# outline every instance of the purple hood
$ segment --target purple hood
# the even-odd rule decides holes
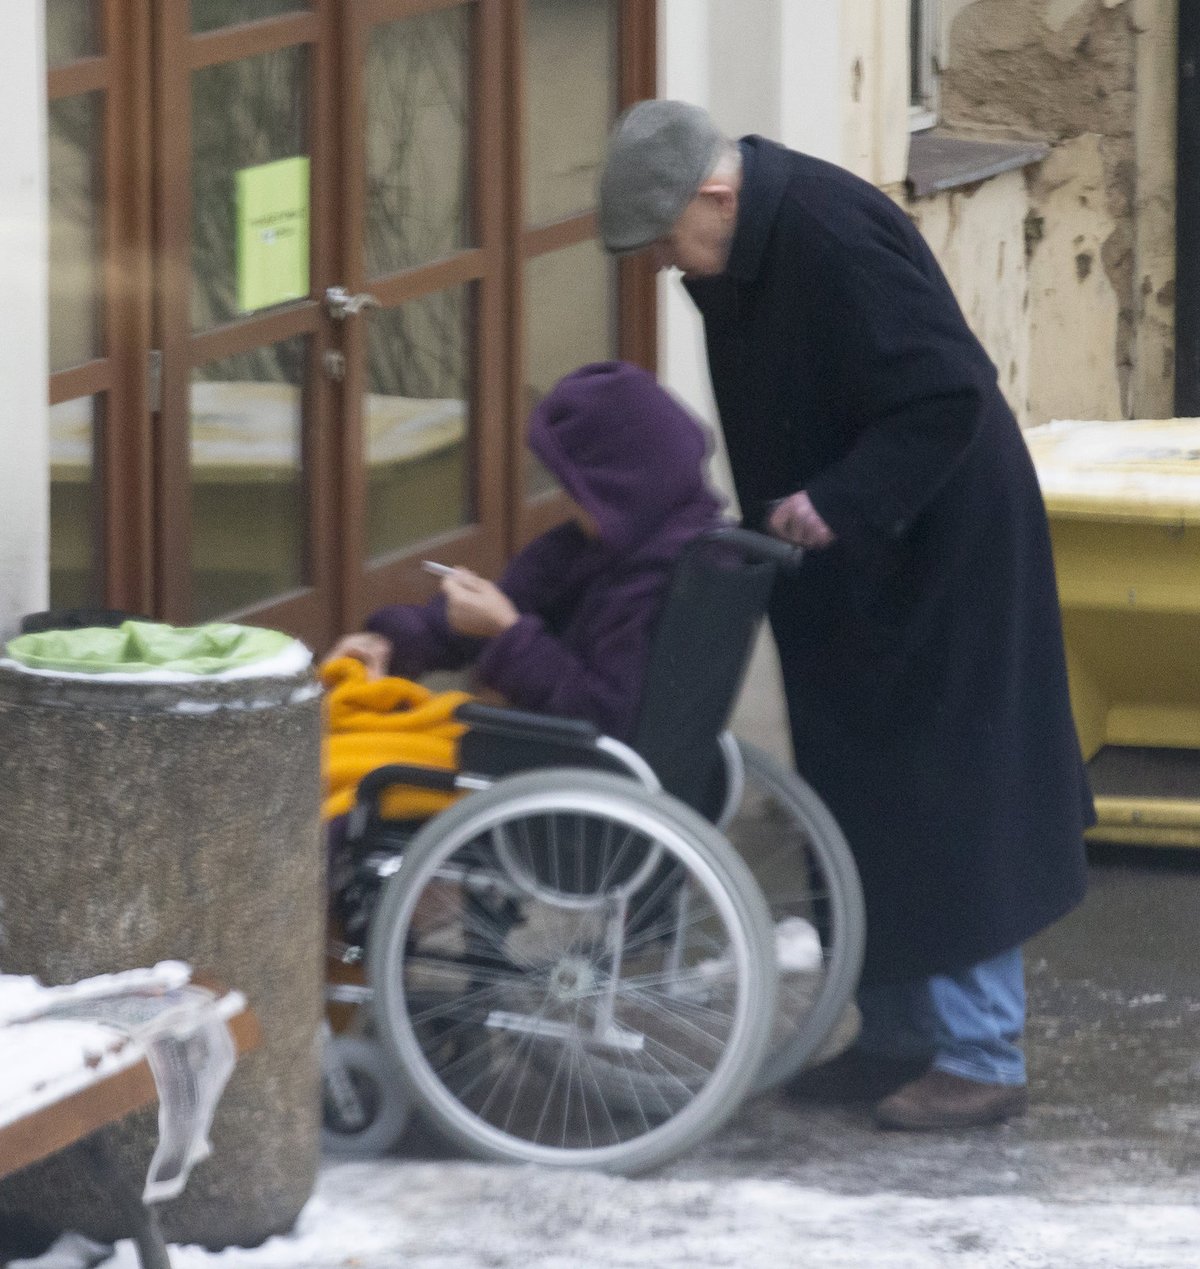
[[[612,552],[627,552],[649,539],[677,509],[692,503],[708,504],[714,517],[721,505],[705,487],[703,473],[709,442],[700,425],[647,371],[627,363],[614,361],[588,364],[561,379],[533,411],[529,422],[528,445],[575,501],[595,519],[601,544]]]

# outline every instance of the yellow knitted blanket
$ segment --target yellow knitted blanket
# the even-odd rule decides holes
[[[348,657],[330,661],[321,667],[321,678],[326,688],[325,709],[326,727],[323,750],[324,795],[321,814],[326,821],[351,810],[359,781],[370,771],[386,763],[405,763],[456,771],[456,741],[466,728],[452,719],[455,708],[472,697],[466,692],[434,693],[417,683],[393,676],[368,681],[363,663]],[[428,818],[457,799],[459,795],[398,785],[385,793],[381,808],[384,818]]]

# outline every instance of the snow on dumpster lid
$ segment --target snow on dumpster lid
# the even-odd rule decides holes
[[[1200,418],[1108,422],[1088,421],[1056,421],[1024,432],[1049,511],[1079,515],[1200,524]]]
[[[51,630],[17,636],[6,644],[8,663],[33,672],[139,681],[175,681],[201,676],[211,678],[288,675],[299,673],[311,663],[311,653],[298,641],[278,631],[218,622],[189,628],[129,620],[116,627],[89,627],[71,630]]]

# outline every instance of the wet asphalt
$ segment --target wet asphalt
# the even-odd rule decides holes
[[[867,1108],[830,1108],[796,1104],[777,1094],[748,1103],[725,1131],[669,1170],[673,1177],[747,1176],[776,1178],[847,1195],[889,1192],[935,1197],[1006,1194],[1049,1199],[1119,1199],[1126,1192],[1153,1190],[1163,1202],[1200,1200],[1200,852],[1094,846],[1091,851],[1090,891],[1080,908],[1026,946],[1029,999],[1027,1045],[1032,1105],[1027,1116],[1003,1126],[936,1135],[884,1133],[873,1127]]]

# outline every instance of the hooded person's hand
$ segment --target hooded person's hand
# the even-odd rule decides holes
[[[343,636],[332,648],[321,664],[325,664],[341,657],[351,657],[360,661],[366,666],[368,679],[375,679],[386,675],[393,653],[392,642],[384,636],[370,631],[360,631]]]
[[[454,573],[444,578],[441,587],[446,600],[446,617],[448,625],[456,633],[468,637],[491,638],[504,632],[518,621],[520,614],[507,595],[492,583],[463,568],[457,568]]]

